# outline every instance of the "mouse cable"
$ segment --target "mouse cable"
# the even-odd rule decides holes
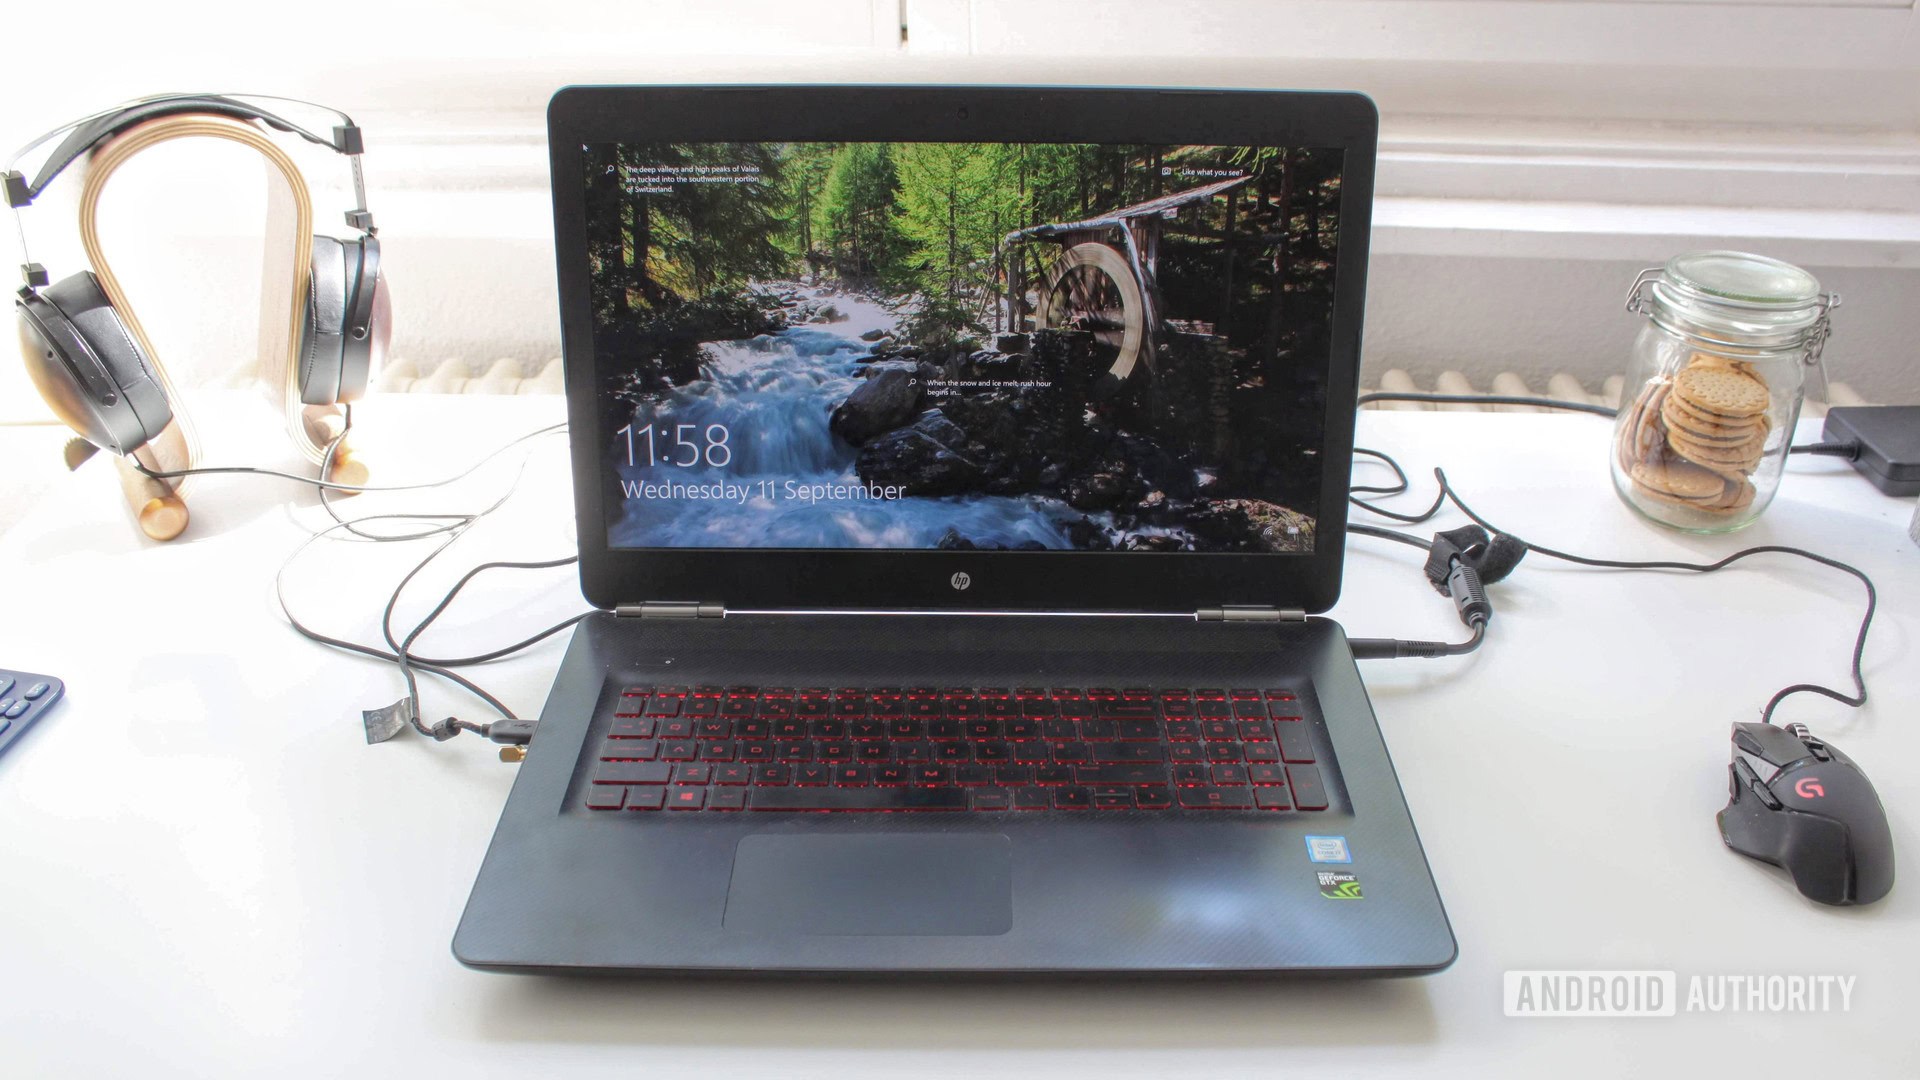
[[[1712,573],[1749,558],[1764,554],[1789,554],[1844,572],[1860,581],[1866,592],[1867,602],[1852,649],[1850,675],[1856,691],[1852,695],[1820,684],[1802,683],[1791,685],[1776,692],[1762,709],[1761,722],[1771,724],[1774,712],[1787,697],[1803,693],[1817,694],[1853,708],[1863,707],[1869,697],[1863,674],[1863,653],[1877,605],[1877,590],[1868,574],[1842,561],[1789,545],[1763,545],[1742,549],[1714,562],[1702,563],[1671,560],[1613,560],[1575,554],[1527,541],[1497,528],[1470,508],[1449,482],[1443,470],[1436,467],[1434,474],[1444,496],[1476,525],[1498,538],[1505,538],[1541,556],[1594,568],[1633,570],[1672,570],[1696,573]]]

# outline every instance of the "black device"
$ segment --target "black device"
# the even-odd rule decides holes
[[[1786,869],[1802,895],[1826,905],[1868,904],[1888,894],[1894,881],[1894,853],[1886,815],[1868,778],[1851,759],[1830,744],[1809,734],[1803,725],[1778,726],[1762,723],[1733,724],[1729,804],[1717,817],[1724,840],[1731,850]]]
[[[1827,442],[1851,446],[1853,450],[1849,456],[1856,470],[1884,493],[1893,496],[1912,496],[1920,493],[1920,406],[1862,406],[1831,408],[1825,419],[1822,438]]]
[[[1355,94],[1037,88],[763,87],[569,87],[549,107],[550,149],[583,592],[601,610],[576,629],[453,942],[463,964],[505,972],[1428,973],[1449,965],[1457,948],[1342,629],[1325,617],[1341,578],[1377,114]]]
[[[0,669],[0,753],[4,753],[15,741],[59,700],[64,692],[64,683],[57,678],[25,672]]]

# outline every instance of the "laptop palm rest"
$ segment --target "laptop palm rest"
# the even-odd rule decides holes
[[[737,844],[723,921],[728,930],[807,935],[874,936],[1004,935],[1012,926],[1011,843],[1006,835],[938,835],[902,833],[833,835],[757,834],[745,837]]]

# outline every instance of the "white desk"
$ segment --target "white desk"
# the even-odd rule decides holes
[[[1461,945],[1458,963],[1431,979],[1331,984],[960,986],[569,980],[471,973],[452,960],[448,942],[514,773],[485,741],[363,743],[357,712],[399,695],[392,668],[327,652],[293,635],[274,609],[271,572],[321,515],[310,494],[242,477],[203,484],[190,537],[166,546],[136,540],[105,462],[95,462],[0,540],[5,664],[65,677],[69,698],[0,761],[0,1068],[7,1077],[286,1075],[340,1076],[875,1075],[1143,1076],[1606,1075],[1653,1064],[1655,1073],[1888,1076],[1915,1061],[1920,858],[1911,823],[1920,819],[1920,553],[1903,534],[1913,504],[1881,497],[1835,460],[1794,461],[1782,496],[1757,526],[1732,538],[1698,539],[1656,531],[1629,515],[1607,486],[1605,421],[1579,416],[1363,413],[1360,442],[1401,456],[1424,500],[1437,462],[1483,514],[1533,540],[1617,557],[1707,556],[1774,540],[1853,560],[1878,582],[1883,602],[1866,657],[1874,703],[1860,712],[1801,698],[1783,710],[1851,753],[1876,781],[1905,863],[1892,897],[1865,911],[1811,906],[1780,875],[1724,851],[1712,818],[1726,797],[1727,729],[1789,680],[1841,684],[1863,597],[1851,578],[1783,557],[1705,578],[1593,571],[1531,560],[1499,587],[1488,646],[1466,660],[1374,662],[1363,669]],[[1649,1020],[1508,1020],[1499,1006],[1503,969],[1670,969],[1679,973],[1854,974],[1852,1012],[1839,1015],[1692,1014]],[[418,459],[371,451],[385,481],[430,477],[560,413],[557,399],[405,398],[372,403],[360,413],[371,442],[417,448]],[[569,494],[560,439],[551,439],[509,507],[452,552],[404,611],[420,611],[454,573],[486,557],[545,558],[570,548]],[[1356,636],[1456,635],[1451,606],[1424,585],[1410,550],[1364,538],[1353,542],[1339,618]],[[289,593],[316,625],[372,639],[379,605],[418,547],[329,545],[294,571]],[[447,654],[505,642],[583,606],[569,569],[485,577],[426,640]],[[536,716],[564,639],[475,673],[512,706]],[[429,715],[484,716],[472,701],[433,685]],[[471,506],[506,481],[497,470],[436,501]],[[420,506],[419,498],[377,494],[347,503],[351,511]],[[246,459],[245,445],[214,439],[212,459]]]

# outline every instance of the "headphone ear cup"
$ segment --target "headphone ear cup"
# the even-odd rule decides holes
[[[58,418],[95,445],[119,454],[131,453],[160,433],[172,419],[171,406],[150,362],[106,296],[94,274],[82,271],[38,292],[24,290],[16,304],[23,358],[33,381]]]
[[[350,298],[347,263],[349,258],[348,245],[332,237],[314,236],[309,291],[296,366],[301,402],[313,405],[333,404],[341,400],[343,356],[347,308]]]
[[[347,302],[343,330],[339,401],[349,402],[359,399],[367,390],[373,373],[383,361],[390,334],[390,304],[381,268],[379,240],[371,234],[343,243]]]

